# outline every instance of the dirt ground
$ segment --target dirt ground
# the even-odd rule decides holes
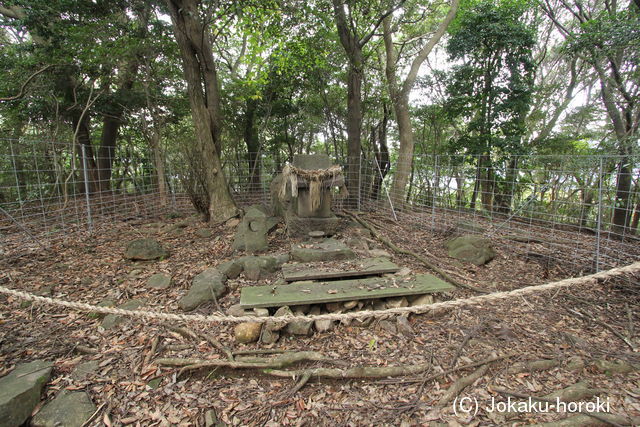
[[[332,359],[334,363],[308,362],[289,368],[430,365],[422,374],[386,378],[312,379],[296,392],[290,392],[299,379],[277,378],[256,370],[207,369],[180,373],[180,368],[161,366],[153,362],[157,357],[216,359],[225,357],[205,339],[189,339],[159,321],[129,320],[110,330],[101,329],[101,319],[81,312],[42,305],[28,305],[17,299],[0,296],[0,376],[10,372],[17,363],[38,359],[55,361],[54,373],[43,398],[50,399],[61,390],[86,390],[100,410],[92,422],[96,425],[205,425],[205,413],[213,409],[220,423],[238,425],[524,425],[554,421],[580,414],[533,410],[491,411],[494,402],[525,401],[527,396],[544,396],[582,382],[576,402],[607,401],[609,411],[632,425],[631,417],[640,417],[640,372],[632,366],[640,363],[638,334],[640,291],[638,276],[624,278],[471,307],[409,317],[413,334],[390,333],[376,322],[364,327],[352,322],[309,337],[283,337],[274,345],[234,343],[233,324],[181,325],[198,334],[210,334],[234,352],[246,350],[316,351]],[[44,248],[22,236],[20,241],[7,239],[0,265],[0,285],[69,300],[96,304],[108,298],[121,303],[133,298],[145,300],[144,309],[180,313],[177,303],[197,273],[234,257],[230,248],[235,228],[225,225],[210,227],[213,237],[201,238],[195,232],[206,227],[196,216],[104,224],[91,236],[79,234],[52,241],[42,240]],[[393,243],[425,255],[457,279],[494,292],[553,281],[578,274],[575,268],[534,256],[544,251],[544,245],[495,239],[496,258],[485,266],[466,265],[448,258],[443,244],[451,235],[445,231],[436,233],[411,221],[392,222],[369,214],[365,218]],[[126,242],[144,236],[156,238],[172,253],[167,259],[155,262],[132,262],[122,258]],[[240,287],[268,283],[279,278],[278,273],[256,284],[241,277],[228,283],[233,290],[218,301],[223,309],[239,302]],[[167,290],[146,288],[146,278],[161,271],[171,275],[176,283]],[[280,226],[271,236],[269,253],[286,253],[291,243]],[[417,272],[430,272],[415,258],[393,254],[393,261]],[[91,360],[99,362],[98,369],[85,378],[70,375],[78,365]],[[473,291],[458,289],[438,299],[463,298],[474,295]],[[461,392],[452,393],[461,378],[476,375]],[[575,425],[599,425],[599,419],[582,416]],[[208,315],[217,309],[213,303],[200,306],[195,312]],[[550,360],[534,368],[517,363]],[[369,247],[384,247],[371,237]],[[336,237],[350,240],[351,231]],[[151,354],[152,342],[160,344]]]

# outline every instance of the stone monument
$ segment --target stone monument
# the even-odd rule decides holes
[[[272,192],[276,193],[274,199],[274,211],[281,213],[284,217],[289,235],[293,237],[307,237],[309,232],[316,231],[322,231],[329,236],[335,234],[340,223],[339,219],[331,212],[331,207],[334,189],[339,188],[341,194],[347,193],[341,166],[333,165],[328,156],[320,154],[314,155],[294,155],[293,164],[285,166],[282,175],[275,179],[277,188],[272,188]]]

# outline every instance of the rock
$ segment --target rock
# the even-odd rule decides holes
[[[220,264],[216,267],[218,271],[225,275],[229,279],[235,279],[242,273],[243,269],[243,263],[236,260],[230,260],[232,261],[227,261]]]
[[[453,258],[480,266],[492,260],[496,255],[496,254],[491,244],[490,240],[478,236],[470,235],[465,235],[449,240],[446,244],[448,251],[448,255]]]
[[[291,255],[292,259],[301,262],[314,262],[352,259],[356,256],[354,252],[342,242],[334,239],[327,239],[322,242],[302,244],[292,246]]]
[[[382,320],[378,322],[378,327],[392,334],[393,334],[397,333],[397,329],[395,324],[388,320]]]
[[[268,256],[247,256],[240,259],[243,262],[245,278],[252,280],[258,280],[265,277],[271,273],[277,271],[278,267],[278,261],[276,257]]]
[[[381,249],[370,249],[369,251],[369,255],[372,257],[381,257],[390,258],[392,257],[390,253],[388,251]]]
[[[432,304],[434,303],[434,299],[432,295],[426,294],[425,295],[421,295],[416,298],[412,301],[410,305],[413,306],[418,306]]]
[[[385,302],[380,300],[376,300],[373,304],[373,309],[376,310],[385,310],[387,307]]]
[[[406,267],[404,267],[394,274],[397,276],[403,277],[408,276],[412,274],[412,270]]]
[[[291,316],[294,314],[288,306],[284,306],[277,309],[273,316],[275,318],[287,316]],[[281,322],[273,321],[268,323],[269,329],[275,331],[279,331],[285,327],[287,323]]]
[[[340,302],[335,302],[333,303],[327,303],[325,306],[328,312],[333,313],[342,313],[344,310],[344,305]]]
[[[348,238],[345,242],[347,246],[357,251],[368,252],[369,248],[367,242],[363,239],[356,237],[350,237],[352,238]]]
[[[566,369],[570,371],[581,371],[583,370],[585,366],[585,362],[584,361],[581,357],[577,356],[573,356],[569,358],[567,362]]]
[[[252,322],[245,322],[239,324],[235,326],[234,331],[235,338],[237,342],[242,343],[247,343],[256,342],[260,338],[262,327],[262,323]]]
[[[410,306],[406,297],[396,297],[394,298],[388,298],[386,301],[386,307],[389,308],[398,308]]]
[[[169,252],[161,246],[157,240],[149,238],[145,238],[143,239],[138,239],[130,242],[125,251],[125,258],[133,260],[148,260],[163,259],[169,257]]]
[[[185,311],[189,311],[194,309],[203,303],[213,300],[222,296],[226,291],[226,276],[215,268],[208,268],[194,277],[191,288],[185,296],[181,298],[178,304],[181,309]]]
[[[227,314],[231,316],[237,317],[241,317],[254,314],[253,312],[249,312],[243,308],[238,304],[230,306],[227,310]]]
[[[315,320],[314,323],[315,330],[322,333],[323,332],[327,332],[333,329],[334,323],[332,320],[327,319],[323,320]]]
[[[290,255],[287,253],[283,253],[285,254],[281,254],[275,255],[277,267],[279,268],[290,260]]]
[[[34,417],[31,422],[31,426],[36,427],[55,427],[59,426],[72,427],[81,427],[92,416],[96,409],[86,392],[70,392],[62,391],[50,402],[45,405]]]
[[[308,313],[310,309],[310,305],[308,304],[304,304],[306,305],[297,305],[292,307],[292,310],[297,314],[304,315]]]
[[[126,320],[126,316],[117,315],[113,314],[108,314],[103,320],[101,326],[106,330],[107,330],[119,325]],[[135,310],[139,308],[143,304],[144,300],[134,300],[136,299],[125,302],[117,308],[128,310]]]
[[[78,365],[71,374],[71,378],[77,381],[83,381],[98,371],[99,367],[99,361],[93,360]]]
[[[344,309],[349,310],[354,308],[358,305],[358,301],[346,301],[348,302],[344,302],[343,305]]]
[[[278,341],[280,337],[280,335],[279,331],[274,330],[270,328],[265,325],[262,329],[260,337],[260,342],[266,344],[272,344]]]
[[[286,327],[285,331],[289,334],[294,335],[299,335],[308,336],[312,334],[312,330],[313,322],[309,321],[294,321],[289,323]],[[295,314],[298,315],[298,313]],[[302,313],[299,314],[302,315]]]
[[[264,250],[268,248],[268,242],[267,237],[269,230],[270,224],[268,220],[269,216],[267,209],[263,206],[259,205],[253,205],[247,209],[241,223],[236,232],[236,235],[232,247],[235,250],[243,250],[249,253],[253,253]]]
[[[594,366],[597,370],[608,375],[615,374],[624,374],[629,373],[637,369],[637,368],[630,364],[624,361],[617,362],[604,360],[595,360]]]
[[[205,412],[205,427],[219,427],[223,425],[219,421],[216,413],[214,409],[210,409]]]
[[[209,229],[205,228],[200,229],[196,230],[195,234],[199,237],[204,238],[210,238],[213,236],[213,232]]]
[[[12,372],[0,379],[0,426],[17,426],[22,425],[31,414],[33,410],[39,402],[41,393],[44,386],[49,380],[52,372],[53,364],[47,361],[37,360],[32,362],[18,365]]]
[[[147,286],[157,289],[166,289],[173,285],[172,277],[162,273],[157,273],[149,277],[147,281]]]
[[[414,333],[413,329],[410,324],[408,320],[408,316],[398,316],[396,320],[396,325],[398,332],[399,332],[407,336],[412,336]]]
[[[269,310],[265,308],[254,308],[253,311],[257,317],[269,317]]]

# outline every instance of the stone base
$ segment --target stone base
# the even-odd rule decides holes
[[[288,212],[285,215],[285,220],[287,227],[287,232],[290,237],[299,237],[304,238],[308,237],[308,233],[312,231],[324,231],[326,236],[331,236],[337,233],[341,225],[341,220],[334,216],[326,218],[302,218]]]

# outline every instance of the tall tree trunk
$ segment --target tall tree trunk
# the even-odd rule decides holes
[[[120,119],[112,116],[105,116],[103,123],[101,142],[98,152],[97,164],[98,170],[98,187],[101,192],[109,191],[112,172],[112,168],[115,152],[120,124]]]
[[[90,134],[89,117],[85,114],[83,116],[79,110],[72,118],[73,129],[77,129],[77,142],[79,146],[80,161],[81,171],[83,171],[83,176],[82,181],[78,183],[78,193],[85,193],[84,176],[84,169],[86,164],[88,183],[87,187],[90,193],[95,193],[100,192],[98,168],[95,159],[93,149],[91,142]]]
[[[257,102],[252,99],[247,99],[245,107],[244,134],[244,139],[247,149],[247,155],[249,179],[249,191],[260,191],[261,169],[259,159],[259,154],[260,148],[257,128],[256,127],[255,118],[257,106]]]
[[[386,104],[383,101],[383,117],[378,126],[377,133],[377,144],[374,145],[376,163],[374,173],[375,178],[374,180],[372,192],[372,200],[378,200],[382,183],[390,168],[390,160],[389,151],[387,143],[387,130],[389,115],[389,110]],[[375,134],[372,137],[375,143]]]
[[[393,104],[397,124],[400,143],[395,174],[391,190],[392,201],[396,209],[401,209],[403,205],[407,191],[407,183],[413,168],[414,138],[409,111],[408,94],[399,96]]]
[[[361,135],[362,117],[362,82],[363,76],[361,67],[356,64],[362,64],[362,53],[359,48],[353,54],[353,58],[349,67],[347,79],[347,172],[347,187],[349,192],[349,196],[347,202],[351,208],[356,208],[359,194],[360,176]]]
[[[221,128],[220,97],[217,74],[207,30],[199,18],[198,2],[194,0],[166,0],[173,25],[174,34],[180,50],[183,64],[183,70],[187,84],[190,105],[197,138],[197,148],[201,158],[209,206],[208,211],[209,219],[216,221],[224,221],[236,215],[237,208],[229,190],[220,160],[221,144],[220,138]]]
[[[168,202],[167,187],[164,154],[161,147],[160,140],[160,132],[154,127],[150,140],[150,144],[152,152],[154,166],[156,171],[156,175],[159,197],[161,206],[165,207]]]

